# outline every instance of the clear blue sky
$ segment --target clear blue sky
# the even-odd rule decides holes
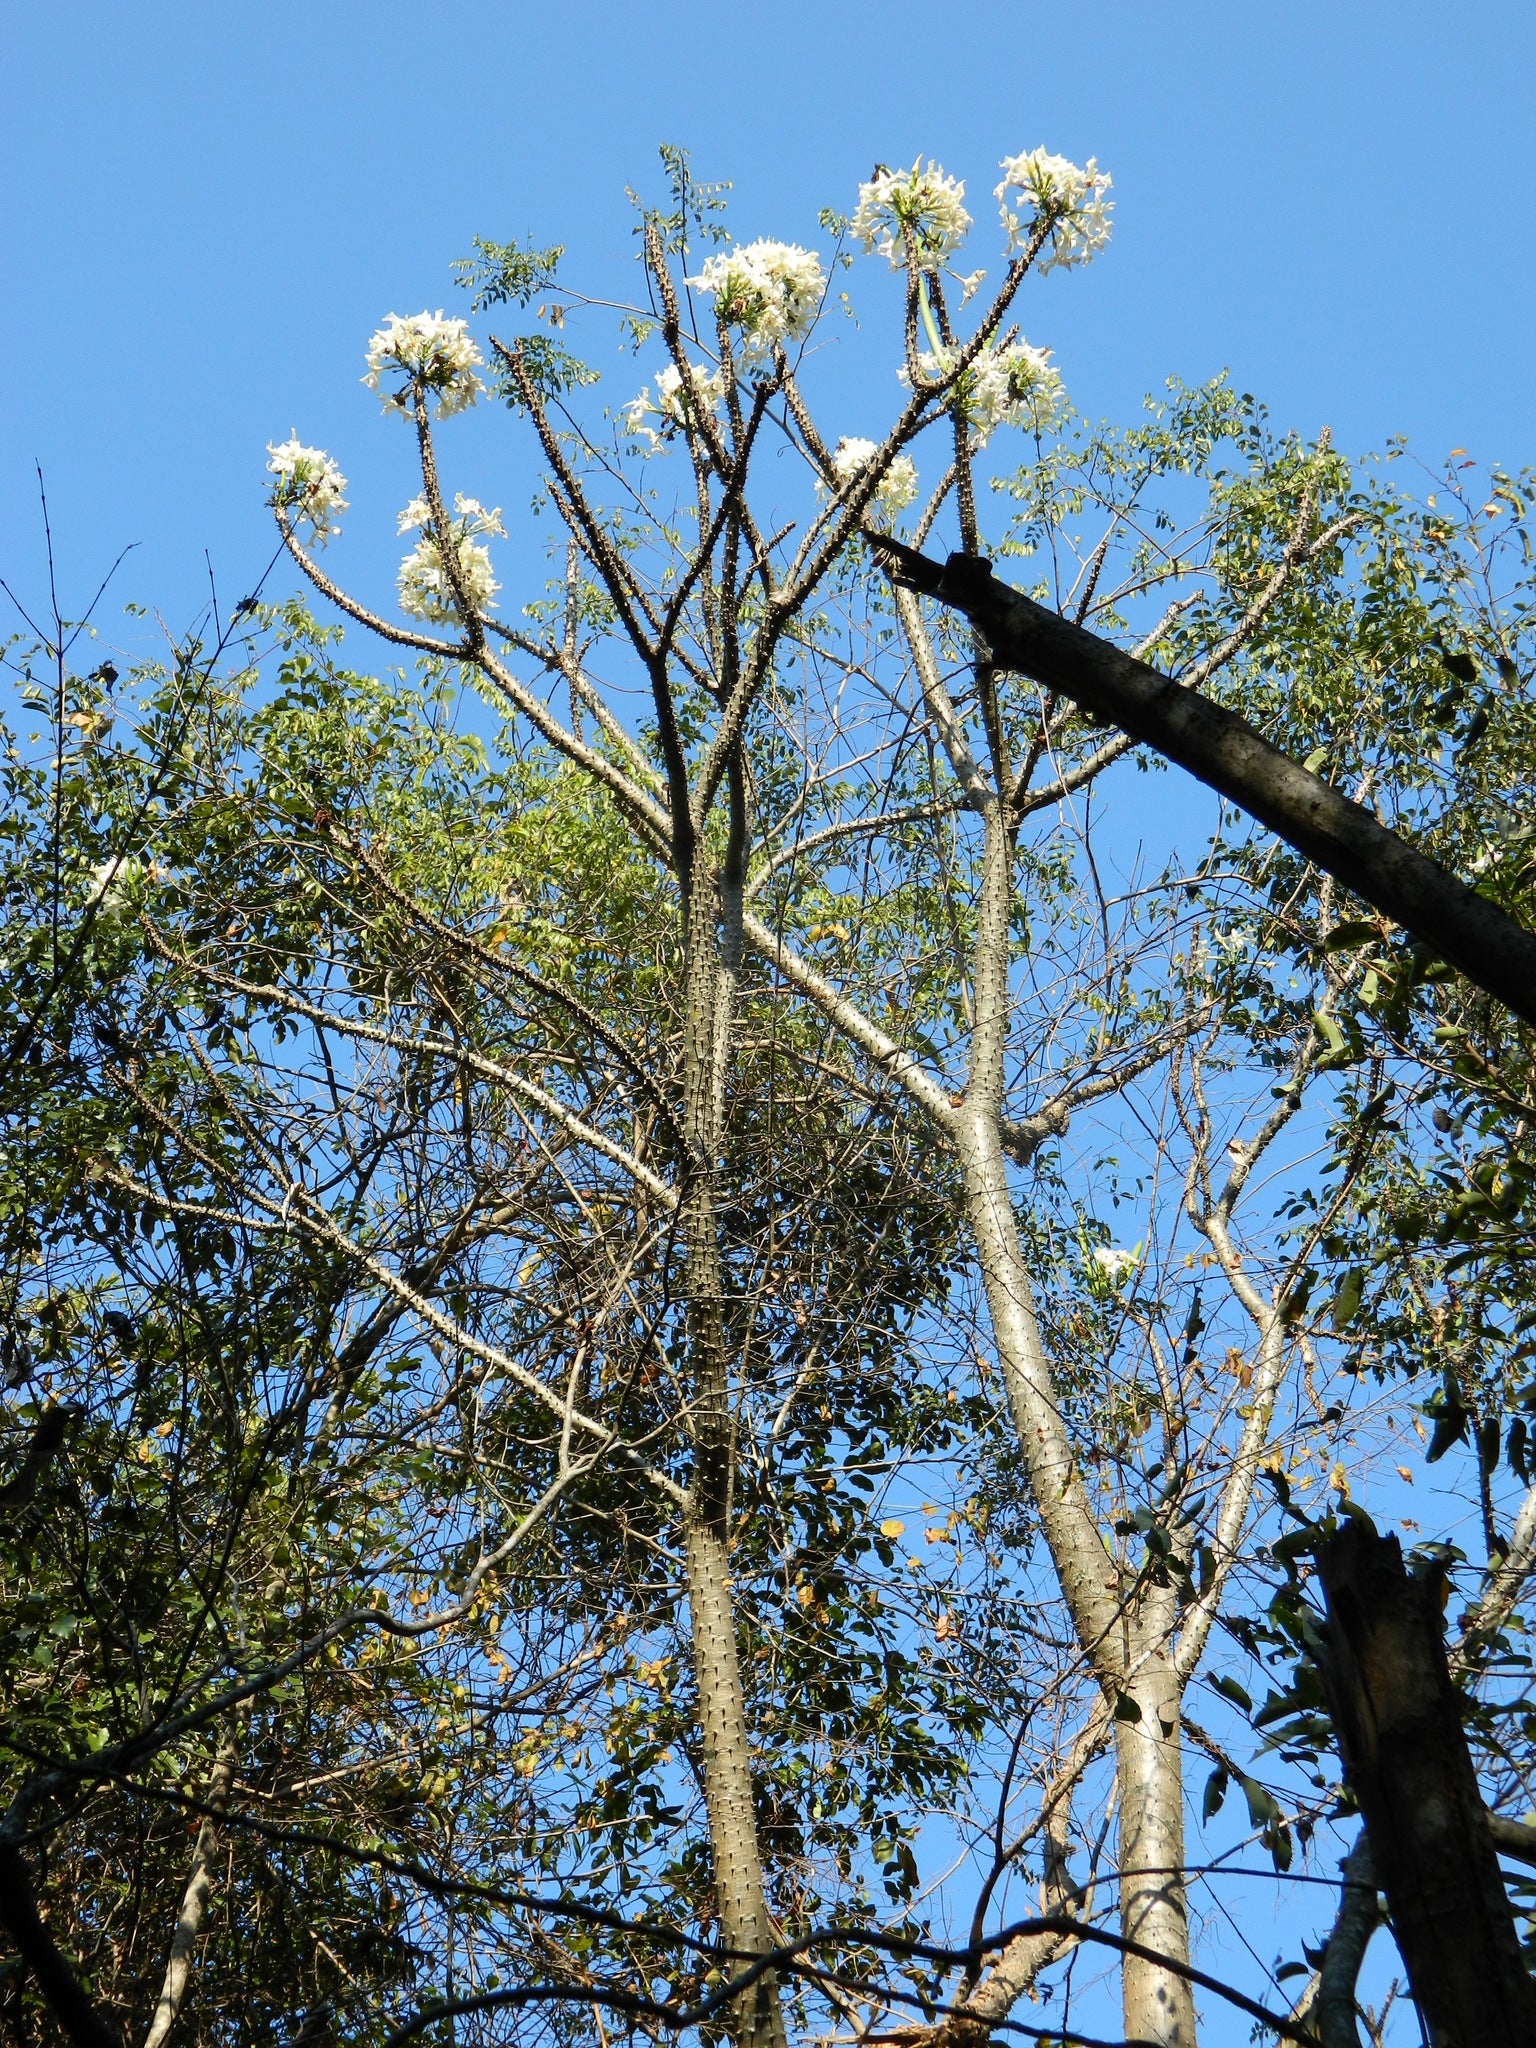
[[[1528,1],[1104,0],[1092,8],[784,0],[766,7],[589,4],[419,7],[388,0],[268,0],[245,6],[82,0],[71,6],[7,10],[2,273],[14,352],[0,431],[0,574],[35,597],[42,571],[32,461],[44,464],[66,593],[77,598],[123,541],[141,542],[120,587],[181,621],[198,602],[207,549],[226,597],[245,589],[269,547],[261,480],[264,442],[293,428],[335,450],[355,485],[359,546],[383,542],[407,454],[359,383],[365,339],[384,313],[452,302],[449,265],[476,233],[564,240],[586,279],[627,289],[630,223],[625,182],[653,185],[658,140],[691,146],[700,175],[733,178],[739,231],[813,241],[818,207],[848,204],[873,162],[930,153],[967,180],[985,220],[998,156],[1039,143],[1113,171],[1118,207],[1113,247],[1089,272],[1052,279],[1040,325],[1083,409],[1123,417],[1171,371],[1195,379],[1225,365],[1288,423],[1360,450],[1403,432],[1430,458],[1455,445],[1513,464],[1536,457],[1531,355],[1536,160],[1529,146],[1536,12]],[[513,508],[527,499],[520,477],[475,477],[473,487]]]

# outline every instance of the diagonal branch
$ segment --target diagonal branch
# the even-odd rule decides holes
[[[1146,743],[1241,807],[1528,1022],[1536,1025],[1536,935],[1339,791],[1263,738],[1244,718],[993,578],[991,563],[954,555],[943,566],[873,530],[868,543],[895,578],[957,607],[982,630],[999,664],[1026,674]]]

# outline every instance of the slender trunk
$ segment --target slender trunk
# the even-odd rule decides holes
[[[966,1218],[976,1246],[1006,1393],[1043,1529],[1079,1639],[1097,1670],[1113,1652],[1108,1638],[1119,1614],[1115,1580],[1077,1464],[1042,1338],[1016,1222],[1001,1135],[1006,1034],[1011,1002],[1008,980],[1013,884],[1011,843],[997,803],[986,810],[986,840],[974,959],[974,1016],[971,1068],[953,1139],[963,1176]]]
[[[765,1954],[774,1947],[757,1836],[751,1764],[730,1585],[728,1551],[723,1529],[690,1516],[685,1535],[694,1663],[703,1735],[705,1798],[710,1830],[718,1913],[725,1945],[738,1954],[727,1970],[733,1974],[743,1967],[740,1957]],[[769,1971],[742,1997],[736,2010],[736,2035],[743,2048],[783,2048],[785,2033],[775,1976]]]
[[[217,1813],[223,1810],[232,1782],[238,1756],[232,1737],[222,1744],[209,1780],[205,1803],[213,1810],[203,1816],[195,1841],[191,1873],[172,1937],[163,1985],[143,2048],[162,2048],[182,2006],[190,1979],[195,1948],[213,1888],[212,1866],[218,1845]]]
[[[1139,1719],[1117,1718],[1115,1726],[1118,1782],[1121,1933],[1176,1961],[1188,1961],[1189,1941],[1184,1881],[1183,1786],[1179,1718],[1182,1689],[1170,1658],[1161,1644],[1127,1677],[1122,1698],[1139,1710]],[[1197,2035],[1190,1983],[1174,1971],[1129,1954],[1124,1960],[1122,1982],[1124,2025],[1128,2041],[1158,2044],[1156,2048],[1192,2048]],[[1163,1645],[1168,1632],[1158,1630]]]
[[[729,1566],[729,1526],[734,1454],[734,1428],[715,1188],[723,1125],[726,1068],[740,954],[740,881],[726,874],[725,945],[716,948],[715,881],[701,855],[696,862],[686,910],[685,1132],[688,1144],[682,1212],[687,1258],[687,1307],[693,1386],[694,1473],[684,1520],[692,1644],[703,1744],[704,1779],[719,1923],[726,1947],[735,1952],[727,1972],[740,1971],[743,1958],[765,1955],[775,1946],[756,1829],[754,1789]],[[786,2036],[776,1976],[768,1970],[742,1995],[733,2009],[733,2033],[740,2048],[785,2048]]]
[[[1343,1863],[1339,1911],[1309,1996],[1295,2016],[1315,2030],[1323,2048],[1363,2048],[1357,2018],[1357,1983],[1364,1956],[1381,1917],[1368,1836],[1363,1829]]]
[[[1118,1580],[1081,1478],[1041,1335],[1013,1208],[1001,1138],[1013,880],[1011,843],[1000,805],[986,807],[986,839],[975,954],[975,1017],[971,1070],[955,1141],[964,1179],[967,1218],[975,1240],[1006,1392],[1044,1535],[1080,1642],[1105,1691],[1140,1708],[1139,1720],[1116,1719],[1123,1935],[1155,1948],[1175,1963],[1188,1961],[1188,1933],[1183,1884],[1183,1786],[1178,1726],[1182,1686],[1171,1657],[1175,1620],[1171,1591],[1148,1586],[1134,1619],[1126,1622]],[[1189,1986],[1175,1971],[1127,1956],[1122,1981],[1127,2035],[1163,2048],[1194,2048],[1195,2020]]]

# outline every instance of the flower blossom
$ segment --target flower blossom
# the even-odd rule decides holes
[[[1141,1261],[1140,1248],[1131,1249],[1097,1245],[1090,1251],[1089,1260],[1095,1275],[1111,1286],[1118,1286],[1139,1268]]]
[[[1003,347],[983,349],[957,380],[953,399],[970,425],[974,447],[982,447],[999,425],[1022,427],[1043,433],[1056,426],[1068,404],[1060,372],[1049,363],[1050,350],[1019,340]],[[948,375],[954,356],[926,351],[918,356],[918,367],[925,380],[936,381]],[[905,370],[900,373],[903,382],[910,381]]]
[[[1109,174],[1100,172],[1093,157],[1084,168],[1040,148],[1002,161],[1003,180],[994,188],[1011,250],[1028,240],[1042,218],[1052,223],[1038,266],[1041,271],[1089,261],[1109,243],[1112,205],[1104,196],[1113,184]],[[1009,203],[1012,192],[1023,202],[1024,211],[1017,214]]]
[[[717,407],[724,393],[724,378],[721,372],[708,372],[698,365],[689,365],[686,386],[682,371],[674,364],[669,364],[656,375],[657,396],[653,399],[648,392],[642,392],[625,406],[623,414],[627,431],[639,438],[647,440],[653,450],[677,428],[686,425],[696,405],[711,412]],[[656,415],[662,423],[659,429],[646,425],[647,415]]]
[[[868,511],[878,516],[890,517],[911,504],[916,497],[918,481],[916,468],[911,456],[900,454],[892,459],[868,504]],[[832,468],[837,485],[844,494],[877,455],[877,444],[863,437],[843,437],[832,453]]]
[[[446,570],[440,539],[427,529],[432,517],[424,497],[417,496],[400,515],[398,532],[421,531],[413,552],[403,559],[398,577],[401,609],[411,615],[433,623],[450,623],[459,617],[459,606]],[[489,550],[476,536],[487,534],[505,535],[499,508],[487,511],[476,500],[456,493],[454,518],[449,525],[461,583],[472,610],[479,614],[492,610],[499,585],[493,575]]]
[[[964,182],[950,178],[931,160],[925,172],[920,156],[909,171],[878,169],[873,179],[859,187],[859,202],[850,229],[867,251],[885,255],[893,268],[902,268],[908,260],[908,232],[917,268],[935,272],[962,246],[972,221],[963,204]]]
[[[363,382],[383,396],[385,405],[406,410],[408,383],[418,380],[435,395],[440,418],[470,407],[485,387],[475,372],[485,361],[462,319],[448,319],[440,310],[435,316],[426,311],[414,316],[388,315],[388,324],[373,335],[367,353],[368,373]],[[394,393],[382,392],[381,377],[390,367],[402,371],[409,382]]]
[[[288,508],[295,523],[306,521],[312,526],[314,541],[321,546],[340,530],[334,515],[349,508],[343,493],[347,482],[334,461],[322,450],[301,445],[295,432],[285,444],[267,444],[270,459],[266,468],[278,479],[273,488],[272,504]]]
[[[100,920],[116,919],[131,907],[133,899],[146,885],[163,883],[169,879],[169,872],[161,862],[129,856],[118,856],[99,863],[90,870],[86,908],[96,908]]]
[[[773,240],[761,240],[710,256],[699,276],[687,281],[697,289],[716,298],[717,315],[724,324],[740,329],[740,355],[747,364],[769,356],[774,347],[803,339],[813,325],[827,285],[818,253]]]

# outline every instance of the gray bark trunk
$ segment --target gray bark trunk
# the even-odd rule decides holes
[[[191,1975],[195,1949],[213,1887],[212,1864],[218,1848],[217,1813],[223,1810],[232,1782],[238,1757],[232,1738],[220,1747],[205,1797],[211,1812],[203,1816],[195,1841],[191,1873],[173,1933],[163,1985],[143,2048],[162,2048],[182,2007]]]
[[[1131,1698],[1142,1711],[1139,1721],[1117,1721],[1122,1933],[1180,1962],[1188,1962],[1188,1931],[1183,1882],[1183,1784],[1178,1722],[1183,1687],[1171,1656],[1175,1621],[1171,1593],[1148,1587],[1138,1616],[1125,1622],[1117,1580],[1077,1466],[1042,1340],[1013,1210],[1001,1137],[1006,1029],[1009,1011],[1008,956],[1013,890],[1011,844],[996,802],[986,808],[986,842],[975,954],[975,1022],[971,1073],[956,1131],[969,1224],[974,1235],[1008,1399],[1045,1537],[1080,1641],[1105,1690]],[[1194,2048],[1196,2020],[1188,1983],[1174,1971],[1126,1956],[1122,1981],[1127,2035],[1163,2048]]]
[[[684,1108],[688,1149],[682,1210],[687,1259],[687,1306],[693,1385],[694,1472],[684,1521],[694,1668],[699,1697],[706,1803],[721,1934],[736,1957],[727,1967],[733,1973],[744,1967],[740,1958],[766,1955],[775,1945],[756,1830],[753,1779],[729,1568],[729,1521],[734,1452],[734,1424],[715,1192],[723,1123],[726,1070],[741,946],[740,881],[724,878],[724,945],[716,948],[716,880],[701,857],[696,861],[686,910],[687,930]],[[785,2029],[776,1977],[768,1970],[736,2001],[732,2028],[740,2048],[785,2048]]]
[[[1121,1918],[1121,1933],[1176,1961],[1188,1961],[1189,1945],[1184,1869],[1182,1753],[1179,1730],[1181,1687],[1169,1656],[1160,1647],[1126,1680],[1122,1696],[1140,1709],[1139,1719],[1116,1720]],[[1157,2048],[1192,2048],[1196,2037],[1193,1998],[1189,1982],[1174,1971],[1129,1954],[1123,1961],[1122,1990],[1125,2033],[1130,2041],[1157,2044]]]
[[[727,1966],[732,1975],[743,1969],[740,1957],[762,1955],[776,1945],[767,1907],[756,1825],[751,1760],[741,1682],[726,1540],[716,1527],[690,1517],[685,1535],[693,1653],[703,1738],[705,1791],[719,1917],[724,1942],[739,1955]],[[768,1971],[739,2001],[736,2013],[736,2039],[752,2048],[783,2048],[785,2033],[775,1977]]]

